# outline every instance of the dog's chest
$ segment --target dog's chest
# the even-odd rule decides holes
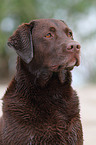
[[[54,125],[54,121],[57,122],[58,122],[59,118],[62,120],[67,120],[68,116],[68,113],[70,101],[71,101],[71,105],[72,104],[72,100],[70,100],[71,97],[69,96],[68,91],[64,91],[64,88],[62,87],[54,86],[56,87],[52,86],[53,85],[55,84],[52,84],[51,86],[47,88],[45,89],[34,90],[34,95],[32,95],[30,102],[31,102],[29,106],[28,107],[28,112],[30,112],[30,117],[32,121],[32,124],[36,124],[34,125],[38,126],[43,123],[44,125],[44,123],[48,123],[52,122]]]
[[[63,98],[62,93],[58,92],[57,94],[56,90],[54,93],[53,91],[52,97],[49,92],[49,96],[46,95],[45,93],[45,97],[49,97],[50,98],[42,100],[44,99],[39,100],[39,104],[37,103],[38,104],[35,111],[36,117],[33,123],[35,127],[34,128],[34,137],[32,134],[30,137],[30,143],[29,145],[33,144],[33,145],[37,142],[44,144],[45,142],[46,144],[47,140],[50,145],[51,140],[58,138],[58,141],[62,140],[62,137],[65,136],[65,130],[67,130],[67,124],[66,120],[69,119],[66,117],[68,117],[66,113],[66,109],[67,109],[66,103]],[[56,140],[53,142],[54,143]]]
[[[66,133],[65,133],[68,127],[68,126],[64,118],[60,116],[62,114],[59,114],[58,112],[56,113],[55,114],[56,117],[52,117],[54,118],[49,120],[51,121],[47,121],[46,123],[39,124],[40,126],[34,128],[34,132],[30,137],[29,136],[30,140],[28,145],[32,145],[30,144],[34,145],[39,143],[49,145],[50,143],[53,144],[51,143],[55,144],[57,140],[58,143],[63,142],[64,138],[65,135],[66,137]]]

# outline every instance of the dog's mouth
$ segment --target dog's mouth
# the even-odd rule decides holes
[[[69,70],[71,70],[75,67],[73,66],[66,67],[62,64],[63,65],[55,65],[51,67],[51,70],[54,72],[59,72],[59,71],[64,69]]]
[[[79,64],[79,59],[75,58],[69,61],[65,64],[66,63],[63,63],[59,65],[54,65],[50,68],[55,72],[57,72],[63,69],[68,70],[72,71],[71,70],[75,67],[73,66],[79,66],[80,62]]]

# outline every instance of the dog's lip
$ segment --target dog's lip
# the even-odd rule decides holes
[[[51,68],[52,71],[57,72],[65,68],[64,66],[66,65],[62,64],[59,64],[57,65],[52,65]]]
[[[50,67],[54,69],[58,68],[58,65],[53,65]]]
[[[52,65],[51,68],[52,71],[57,71],[59,66],[60,65]]]

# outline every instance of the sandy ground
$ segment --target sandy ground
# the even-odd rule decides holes
[[[96,136],[96,86],[90,85],[79,89],[77,89],[78,95],[80,99],[80,104],[81,114],[81,118],[83,126],[84,138],[84,145],[96,145],[96,140],[95,142]],[[1,99],[6,89],[6,85],[0,85],[0,98]],[[0,100],[0,117],[2,114],[2,101]]]

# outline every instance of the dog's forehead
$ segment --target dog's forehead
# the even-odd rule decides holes
[[[38,19],[40,20],[36,20],[37,26],[41,27],[42,28],[47,28],[51,27],[60,28],[68,27],[66,23],[65,22],[61,20],[51,19]]]

